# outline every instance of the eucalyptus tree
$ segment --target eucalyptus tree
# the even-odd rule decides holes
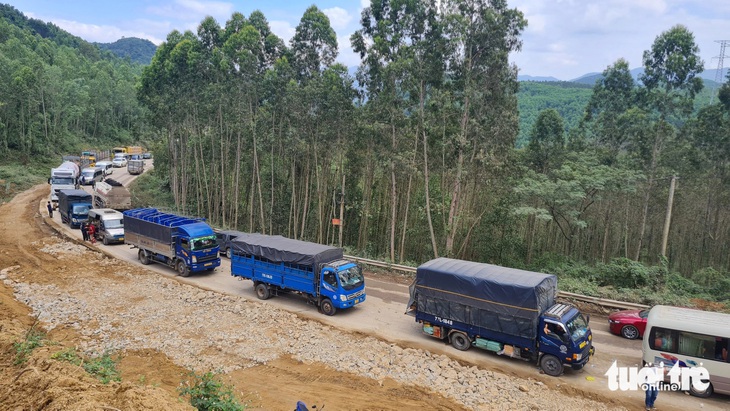
[[[656,38],[650,50],[645,51],[643,55],[644,73],[639,77],[644,87],[643,92],[644,105],[652,112],[655,119],[648,141],[643,142],[646,154],[643,159],[647,177],[643,206],[634,259],[638,260],[641,255],[647,222],[651,193],[657,178],[657,173],[663,151],[676,134],[676,127],[682,124],[692,112],[694,96],[703,88],[702,80],[698,76],[703,70],[703,62],[699,56],[699,47],[695,44],[694,36],[685,26],[676,25]]]
[[[407,196],[409,200],[412,171],[407,168],[408,158],[415,154],[415,147],[409,149],[405,138],[411,133],[408,124],[410,85],[418,75],[414,71],[415,51],[426,34],[429,27],[435,25],[433,13],[429,14],[428,3],[417,0],[384,0],[371,2],[370,6],[363,9],[360,22],[362,27],[351,36],[353,50],[358,53],[363,61],[357,73],[358,82],[365,87],[367,98],[366,112],[370,114],[370,122],[374,132],[380,134],[390,142],[388,148],[382,146],[384,159],[389,165],[390,208],[389,225],[389,256],[391,261],[395,261],[396,251],[396,230],[398,222],[399,194],[403,189],[398,187],[399,174],[407,172],[409,184]],[[366,182],[365,208],[361,218],[360,246],[366,241],[371,193]],[[407,199],[403,209],[402,234],[406,231],[409,202]],[[432,241],[436,241],[431,230]],[[376,155],[369,151],[368,156]],[[367,178],[372,178],[372,172]]]
[[[445,255],[452,255],[458,227],[478,217],[463,211],[464,183],[468,177],[476,178],[480,170],[501,167],[514,144],[518,131],[517,98],[517,68],[508,62],[509,53],[521,50],[520,35],[527,23],[522,13],[516,9],[510,9],[505,0],[446,0],[440,4],[444,23],[443,33],[447,41],[446,70],[446,84],[457,113],[455,132],[447,132],[443,144],[451,148],[449,162],[453,165],[446,231]]]
[[[295,30],[295,34],[291,41],[292,63],[298,71],[301,80],[305,81],[319,73],[325,68],[333,64],[338,53],[338,48],[336,34],[332,28],[328,17],[320,10],[312,4],[305,12]]]

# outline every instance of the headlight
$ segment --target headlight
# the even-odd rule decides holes
[[[218,258],[220,258],[220,251],[217,251],[216,256]]]
[[[346,295],[341,295],[339,296],[341,301],[343,302],[347,301],[347,299]]]
[[[72,222],[75,223],[79,222],[78,221],[78,219],[74,218],[72,218]]]
[[[195,263],[193,264],[197,263],[197,258],[194,254],[192,257],[192,263]]]
[[[582,358],[582,354],[573,354],[573,359],[577,361],[581,360]]]

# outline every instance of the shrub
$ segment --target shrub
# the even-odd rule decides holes
[[[201,375],[196,374],[193,370],[188,376],[188,379],[182,381],[178,390],[181,396],[188,397],[192,406],[201,411],[240,411],[245,410],[245,406],[239,403],[232,391],[231,387],[224,384],[220,379],[218,375],[212,372],[207,372]]]
[[[117,368],[120,357],[113,358],[107,351],[104,354],[98,357],[88,360],[83,363],[83,368],[90,374],[98,378],[102,383],[106,384],[112,381],[121,381],[121,375]]]
[[[42,346],[46,335],[43,331],[36,329],[34,324],[27,332],[23,341],[15,342],[13,345],[16,353],[14,361],[14,365],[19,365],[26,362],[35,348]]]

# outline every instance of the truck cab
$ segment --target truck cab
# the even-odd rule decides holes
[[[540,316],[540,326],[538,330],[538,349],[540,353],[540,364],[547,375],[561,375],[564,365],[568,365],[575,370],[581,370],[595,350],[592,344],[592,333],[588,324],[588,319],[575,307],[563,304],[555,304]]]
[[[349,308],[364,301],[365,300],[364,283],[364,279],[361,267],[351,261],[343,260],[338,260],[327,264],[323,267],[320,286],[320,292],[322,297],[328,298],[332,301],[334,306],[339,309]]]
[[[198,223],[186,224],[177,227],[177,235],[175,238],[175,253],[178,259],[186,262],[188,272],[179,273],[185,277],[190,271],[197,272],[207,270],[212,270],[216,267],[220,266],[220,255],[216,237],[210,226],[205,223]],[[178,265],[178,270],[184,269]]]

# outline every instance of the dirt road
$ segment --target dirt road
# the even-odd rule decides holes
[[[77,394],[76,404],[102,404],[121,409],[175,409],[165,402],[181,407],[174,391],[186,369],[220,369],[254,409],[287,410],[298,400],[327,405],[328,409],[390,410],[413,409],[641,409],[643,393],[610,393],[603,374],[613,360],[633,366],[637,361],[638,344],[612,336],[600,328],[605,319],[592,319],[598,353],[586,370],[556,378],[544,376],[533,365],[474,350],[462,353],[422,335],[412,318],[404,316],[405,285],[368,276],[368,301],[361,307],[326,318],[297,297],[279,297],[263,302],[256,300],[249,282],[237,282],[229,275],[227,261],[212,274],[179,279],[170,268],[157,265],[143,267],[136,262],[136,253],[127,246],[94,246],[98,251],[55,233],[56,228],[73,239],[81,238],[78,230],[71,231],[41,214],[40,201],[47,196],[47,186],[38,186],[0,208],[0,270],[4,269],[0,331],[4,364],[12,364],[12,342],[19,340],[32,322],[26,303],[63,346],[76,346],[91,354],[111,349],[122,354],[123,383],[105,386],[88,378],[83,389],[70,390],[57,386],[58,399],[31,393],[48,390],[63,375],[76,375],[49,357],[58,347],[42,347],[30,362],[33,371],[7,366],[0,376],[8,396],[0,396],[0,409],[37,409],[39,400],[47,401],[49,409],[100,409],[92,407],[57,407]],[[674,393],[662,393],[658,403],[663,409],[728,408],[726,396],[701,401]],[[143,402],[135,402],[122,395],[134,390],[145,392]]]

